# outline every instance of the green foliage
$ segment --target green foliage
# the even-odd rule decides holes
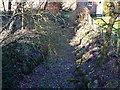
[[[83,88],[87,88],[88,86],[89,80],[87,75],[86,74],[83,78],[82,83]]]
[[[97,59],[97,66],[100,66],[102,63],[102,57],[100,55]]]
[[[114,80],[109,80],[105,86],[103,87],[108,88],[117,88],[119,84],[119,82],[120,81],[116,80],[112,79]]]
[[[34,37],[30,37],[26,36],[19,38],[19,40],[13,41],[14,42],[8,44],[3,47],[2,46],[3,52],[3,88],[5,87],[7,88],[16,87],[20,80],[22,80],[23,74],[27,74],[31,73],[34,68],[41,62],[48,58],[46,58],[49,52],[49,59],[48,61],[52,63],[56,62],[57,61],[52,61],[54,57],[55,59],[57,54],[56,51],[56,50],[60,50],[59,47],[62,47],[61,40],[61,39],[66,41],[66,39],[63,35],[62,31],[61,31],[59,26],[59,22],[57,21],[54,22],[55,19],[58,19],[53,17],[51,21],[50,19],[52,18],[47,16],[49,14],[44,14],[46,13],[40,15],[43,15],[41,16],[34,15],[33,18],[29,21],[31,21],[29,25],[31,26],[25,26],[28,27],[30,29],[35,29],[37,33]],[[59,20],[60,22],[60,18],[59,16]],[[29,18],[31,17],[26,17]],[[51,58],[51,62],[50,60]],[[12,82],[13,81],[15,82]]]
[[[111,12],[112,4],[110,1],[106,0],[104,0],[103,9],[104,14],[107,16],[111,16]]]

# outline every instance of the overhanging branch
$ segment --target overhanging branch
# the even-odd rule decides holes
[[[117,9],[112,9],[111,12],[115,14],[120,14],[120,11],[116,10]]]

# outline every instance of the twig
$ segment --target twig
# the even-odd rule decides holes
[[[120,14],[120,11],[116,10],[117,9],[112,9],[111,12],[115,14]]]

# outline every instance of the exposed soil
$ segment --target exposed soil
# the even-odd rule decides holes
[[[83,88],[90,87],[88,88],[108,87],[113,87],[115,88],[120,87],[119,84],[120,80],[119,69],[120,63],[119,65],[119,61],[120,60],[116,61],[115,50],[112,49],[116,47],[114,46],[109,46],[109,56],[110,56],[106,62],[99,66],[100,61],[101,50],[103,42],[103,36],[101,36],[101,33],[96,29],[97,30],[93,30],[97,27],[88,23],[91,20],[82,20],[78,18],[78,21],[76,25],[76,23],[72,17],[76,17],[71,15],[71,18],[70,16],[67,22],[65,19],[65,23],[61,26],[63,27],[56,26],[59,24],[55,24],[51,23],[48,32],[49,33],[48,42],[48,51],[49,53],[45,61],[39,64],[30,74],[26,75],[24,75],[24,79],[19,83],[18,87],[21,88]],[[96,23],[91,22],[94,24]]]
[[[74,47],[70,45],[70,40],[73,36],[74,29],[73,26],[73,22],[69,22],[70,26],[71,27],[65,28],[64,28],[61,30],[62,34],[60,35],[63,35],[53,38],[57,40],[57,44],[55,41],[55,43],[53,42],[55,47],[53,48],[51,48],[50,54],[45,62],[41,63],[38,67],[35,68],[31,74],[27,75],[24,76],[24,79],[21,83],[20,81],[19,87],[22,88],[32,88],[36,87],[51,88],[75,88],[75,85],[69,81],[72,78],[74,78],[75,66],[75,58]],[[71,19],[70,21],[72,21]]]

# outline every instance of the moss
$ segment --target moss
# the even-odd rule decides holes
[[[43,53],[42,51],[42,47],[43,48],[41,44],[36,43],[32,42],[35,44],[29,43],[25,43],[21,41],[24,40],[25,42],[25,38],[21,38],[20,40],[12,42],[2,47],[2,63],[3,69],[2,67],[3,74],[2,72],[3,78],[2,76],[3,80],[3,88],[10,88],[17,87],[18,82],[21,80],[22,80],[23,74],[27,74],[31,73],[34,68],[35,67],[41,62],[45,60],[46,59],[42,57],[46,57],[47,56],[44,56],[48,54],[43,54],[45,53],[47,53],[47,51],[46,51]],[[38,47],[35,45],[39,45]],[[33,40],[32,38],[31,42]],[[45,49],[45,46],[44,47]]]
[[[76,85],[76,88],[79,89],[83,88],[83,86],[79,81]]]
[[[112,79],[114,80],[109,80],[105,86],[103,87],[108,88],[117,88],[119,84],[118,80],[116,80]]]
[[[75,72],[75,76],[84,76],[85,75],[83,71],[84,70],[82,70],[79,68],[81,67],[77,68]]]
[[[82,86],[85,88],[89,87],[88,86],[89,80],[87,75],[86,74],[83,78],[82,82]]]

